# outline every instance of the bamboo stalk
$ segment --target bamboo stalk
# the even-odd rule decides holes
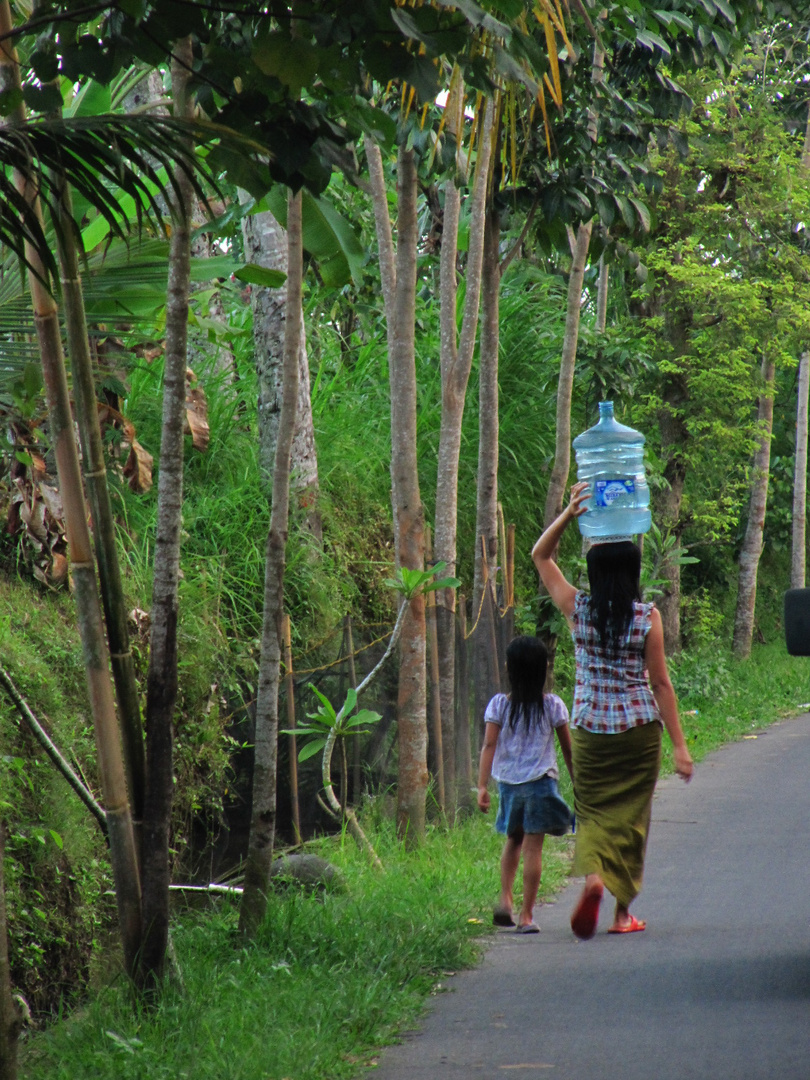
[[[0,668],[0,680],[7,694],[45,751],[81,800],[98,821],[105,836],[107,832],[106,814],[104,810],[93,797],[92,793],[66,760],[43,727],[18,690],[10,676],[4,669]]]
[[[93,521],[93,536],[119,711],[128,784],[134,820],[140,822],[143,814],[146,762],[138,691],[127,626],[127,617],[115,536],[115,527],[109,493],[106,464],[99,420],[78,256],[72,225],[71,193],[65,175],[61,173],[53,179],[58,187],[58,218],[56,230],[63,300],[74,397],[80,433],[85,483]]]
[[[109,835],[111,859],[126,969],[130,975],[135,971],[141,935],[141,907],[140,876],[123,759],[94,567],[92,548],[82,490],[78,452],[75,440],[56,303],[44,283],[49,277],[38,253],[27,243],[28,276],[42,361],[51,434],[64,510],[82,649],[99,761],[99,767]],[[20,90],[19,64],[10,42],[12,23],[8,0],[0,0],[0,89]],[[42,223],[42,212],[30,169],[15,168],[15,186]],[[12,121],[24,121],[24,106],[20,105],[11,116]]]
[[[282,620],[282,637],[283,641],[285,674],[284,681],[288,726],[292,732],[296,728],[295,695],[291,640],[291,624],[289,614],[284,613]],[[296,843],[301,844],[301,834],[298,777],[297,737],[293,732],[288,737],[290,765],[289,772],[292,820]]]

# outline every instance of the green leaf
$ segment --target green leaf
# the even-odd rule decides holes
[[[671,57],[671,51],[665,40],[655,33],[647,30],[639,30],[636,35],[636,41],[644,46],[654,53],[656,47],[668,61]]]
[[[629,201],[635,210],[645,232],[649,232],[651,227],[651,215],[647,206],[639,200],[629,196]]]
[[[346,728],[352,728],[364,724],[370,724],[378,722],[382,718],[380,714],[374,711],[365,709],[360,711],[346,722]]]
[[[299,752],[298,757],[299,763],[312,758],[322,750],[326,744],[326,739],[317,739],[302,748]]]
[[[718,11],[720,11],[731,25],[736,25],[736,16],[734,11],[727,0],[714,0],[714,3]]]
[[[322,58],[321,51],[310,42],[303,38],[290,38],[285,32],[274,31],[258,38],[252,50],[252,58],[257,66],[265,75],[272,76],[288,88],[292,97],[299,97],[302,87],[311,85],[318,70]]]
[[[282,271],[266,268],[253,263],[248,263],[234,271],[234,276],[239,280],[249,284],[253,284],[269,288],[278,288],[285,283],[287,275]]]
[[[448,577],[430,583],[425,586],[424,591],[427,592],[434,591],[445,588],[458,588],[462,583],[460,579],[453,577]]]
[[[614,198],[625,224],[629,229],[633,229],[635,224],[635,217],[633,209],[626,196],[621,195],[615,195]]]
[[[50,835],[57,847],[61,850],[63,849],[63,840],[60,834],[54,830],[49,830]]]

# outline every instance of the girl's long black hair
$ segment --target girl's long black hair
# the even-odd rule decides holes
[[[521,716],[527,730],[535,720],[539,720],[544,714],[544,697],[543,692],[546,679],[548,654],[545,646],[539,638],[528,636],[520,636],[513,639],[509,644],[506,651],[506,666],[511,689],[508,722],[513,729]]]
[[[600,640],[609,652],[615,654],[626,637],[633,619],[634,601],[641,601],[640,578],[641,552],[638,546],[630,540],[611,543],[596,544],[588,550],[586,557],[590,589],[590,606],[594,624]]]

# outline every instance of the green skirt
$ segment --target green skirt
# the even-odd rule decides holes
[[[618,734],[596,734],[578,727],[572,729],[576,824],[574,872],[580,876],[597,873],[620,905],[629,906],[641,889],[653,794],[660,768],[662,728],[659,722],[651,722]]]

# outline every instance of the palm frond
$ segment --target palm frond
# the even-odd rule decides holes
[[[55,274],[55,262],[48,239],[27,202],[18,192],[13,179],[14,169],[29,177],[45,208],[56,216],[58,196],[49,177],[62,175],[78,194],[104,217],[112,235],[125,240],[133,231],[141,232],[147,224],[165,232],[164,217],[180,215],[178,175],[186,175],[198,199],[205,203],[210,192],[220,194],[216,177],[196,148],[216,141],[229,143],[231,151],[254,157],[263,153],[261,146],[224,127],[200,121],[188,122],[158,115],[108,115],[57,119],[38,119],[0,127],[0,243],[26,261],[25,246],[30,243],[50,274]],[[120,206],[121,193],[133,199],[135,220]],[[74,220],[72,226],[79,239],[79,225]]]

